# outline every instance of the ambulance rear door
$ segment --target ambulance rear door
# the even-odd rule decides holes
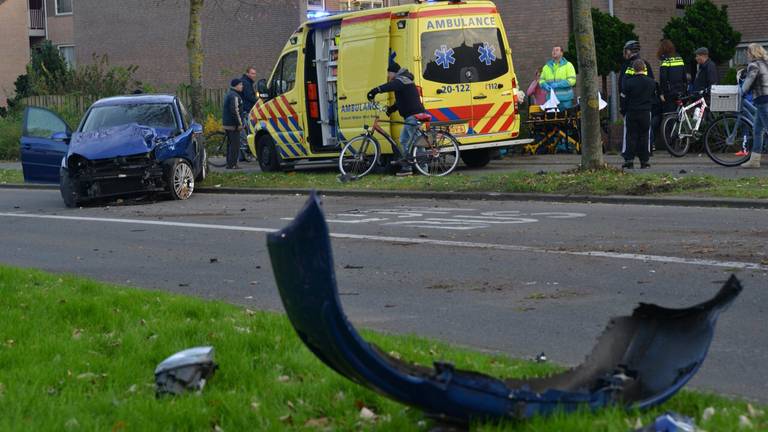
[[[514,77],[509,56],[509,50],[505,43],[505,38],[498,22],[500,17],[495,13],[464,17],[464,32],[466,45],[471,48],[472,55],[467,57],[465,65],[472,75],[471,90],[473,105],[473,136],[484,137],[486,142],[509,138],[509,133],[513,128],[516,119],[515,88]]]
[[[390,43],[390,11],[346,18],[342,22],[339,46],[338,71],[338,113],[339,125],[338,140],[343,143],[364,132],[363,125],[372,125],[377,113],[370,106],[366,97],[369,90],[386,82]],[[376,99],[387,103],[383,96]]]
[[[471,47],[466,46],[461,16],[444,14],[453,11],[445,8],[445,10],[426,10],[415,14],[419,19],[418,43],[420,47],[421,69],[421,84],[424,104],[436,124],[447,123],[455,136],[463,136],[470,132],[472,116],[471,72],[465,65]]]

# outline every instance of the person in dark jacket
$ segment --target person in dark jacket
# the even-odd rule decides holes
[[[243,102],[240,95],[243,89],[243,84],[240,79],[234,78],[230,84],[230,89],[224,100],[222,115],[222,120],[223,128],[227,135],[228,141],[226,169],[240,169],[237,165],[239,153],[240,141],[240,131],[243,130],[242,109]]]
[[[663,39],[660,43],[657,56],[661,63],[659,71],[660,97],[662,104],[662,113],[675,112],[677,108],[676,101],[686,95],[688,86],[688,78],[686,72],[686,67],[683,59],[679,56],[673,43],[668,39]]]
[[[256,69],[251,66],[241,78],[243,85],[243,89],[241,93],[243,104],[243,115],[248,115],[251,111],[257,101],[257,95],[255,87],[255,82],[257,74]]]
[[[624,141],[622,151],[624,161],[623,168],[634,168],[634,160],[637,155],[641,163],[641,168],[650,168],[649,160],[651,151],[651,142],[650,135],[652,111],[654,101],[657,97],[656,91],[657,85],[655,81],[647,75],[648,68],[642,59],[636,59],[632,66],[634,73],[623,81],[623,86],[621,92],[621,112],[624,117]]]
[[[623,50],[625,61],[620,72],[618,80],[618,88],[621,89],[624,81],[627,77],[632,77],[635,73],[633,64],[636,60],[641,59],[640,54],[641,47],[639,41],[631,40],[626,42]],[[643,60],[646,66],[647,75],[652,79],[655,79],[650,65],[647,61]]]
[[[696,75],[693,84],[693,91],[696,92],[704,91],[708,92],[712,85],[718,85],[718,74],[716,65],[709,57],[709,50],[705,47],[700,47],[695,52],[695,58],[698,65]]]
[[[400,137],[400,144],[402,148],[402,155],[405,159],[408,154],[410,142],[417,129],[418,125],[415,115],[425,112],[419,92],[414,82],[414,78],[413,74],[393,61],[389,64],[388,71],[388,82],[370,90],[367,96],[369,100],[373,100],[377,94],[381,93],[394,92],[395,96],[395,103],[387,110],[387,114],[390,115],[397,111],[404,119],[405,124]],[[413,172],[410,164],[402,163],[399,175],[407,175]]]

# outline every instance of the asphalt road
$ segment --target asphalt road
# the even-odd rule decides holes
[[[757,210],[515,202],[404,200],[328,197],[324,204],[331,228],[340,293],[347,313],[356,325],[396,333],[411,333],[529,359],[543,351],[554,362],[572,365],[582,361],[611,316],[630,314],[637,302],[651,302],[670,307],[685,307],[710,298],[730,274],[736,272],[746,288],[741,296],[721,318],[707,361],[691,385],[698,388],[767,401],[768,375],[768,288],[768,211]],[[223,300],[253,308],[281,310],[265,244],[265,232],[284,226],[303,204],[305,196],[197,195],[185,202],[136,203],[70,210],[64,208],[57,191],[0,190],[0,263],[82,275],[117,283]]]

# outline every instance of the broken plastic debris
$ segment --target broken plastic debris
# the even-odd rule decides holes
[[[202,391],[207,381],[219,367],[214,361],[214,348],[210,346],[205,346],[188,349],[177,353],[169,357],[159,364],[155,371],[156,393],[158,397],[164,394],[171,394],[178,395],[188,391]]]
[[[692,419],[676,413],[669,412],[656,418],[653,424],[640,429],[637,429],[636,432],[696,432],[696,427]]]
[[[460,370],[446,362],[434,362],[432,368],[414,364],[395,358],[363,339],[348,320],[340,304],[328,229],[317,195],[313,192],[304,208],[289,226],[278,232],[269,234],[267,240],[274,274],[285,310],[299,337],[318,358],[335,371],[354,382],[379,392],[397,401],[423,410],[430,416],[463,423],[474,420],[509,417],[520,418],[618,405],[633,409],[647,409],[663,403],[680,390],[696,373],[704,361],[712,339],[717,318],[741,292],[740,282],[733,275],[714,298],[689,308],[673,309],[641,303],[631,315],[612,319],[583,365],[565,372],[544,378],[521,379],[498,379],[478,372]]]

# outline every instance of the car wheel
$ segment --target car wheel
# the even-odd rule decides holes
[[[77,192],[76,183],[69,175],[68,170],[62,169],[60,171],[60,192],[66,207],[71,208],[79,207],[80,201],[79,193]]]
[[[195,179],[191,165],[185,159],[174,159],[170,166],[167,180],[172,199],[177,200],[186,200],[191,196],[194,190],[195,183]]]
[[[268,135],[264,135],[259,138],[257,150],[259,163],[260,167],[263,172],[278,172],[281,170],[277,148],[273,139]]]
[[[481,168],[485,166],[490,162],[491,158],[491,154],[490,149],[479,149],[475,150],[462,151],[460,154],[460,157],[466,166],[472,168]]]

